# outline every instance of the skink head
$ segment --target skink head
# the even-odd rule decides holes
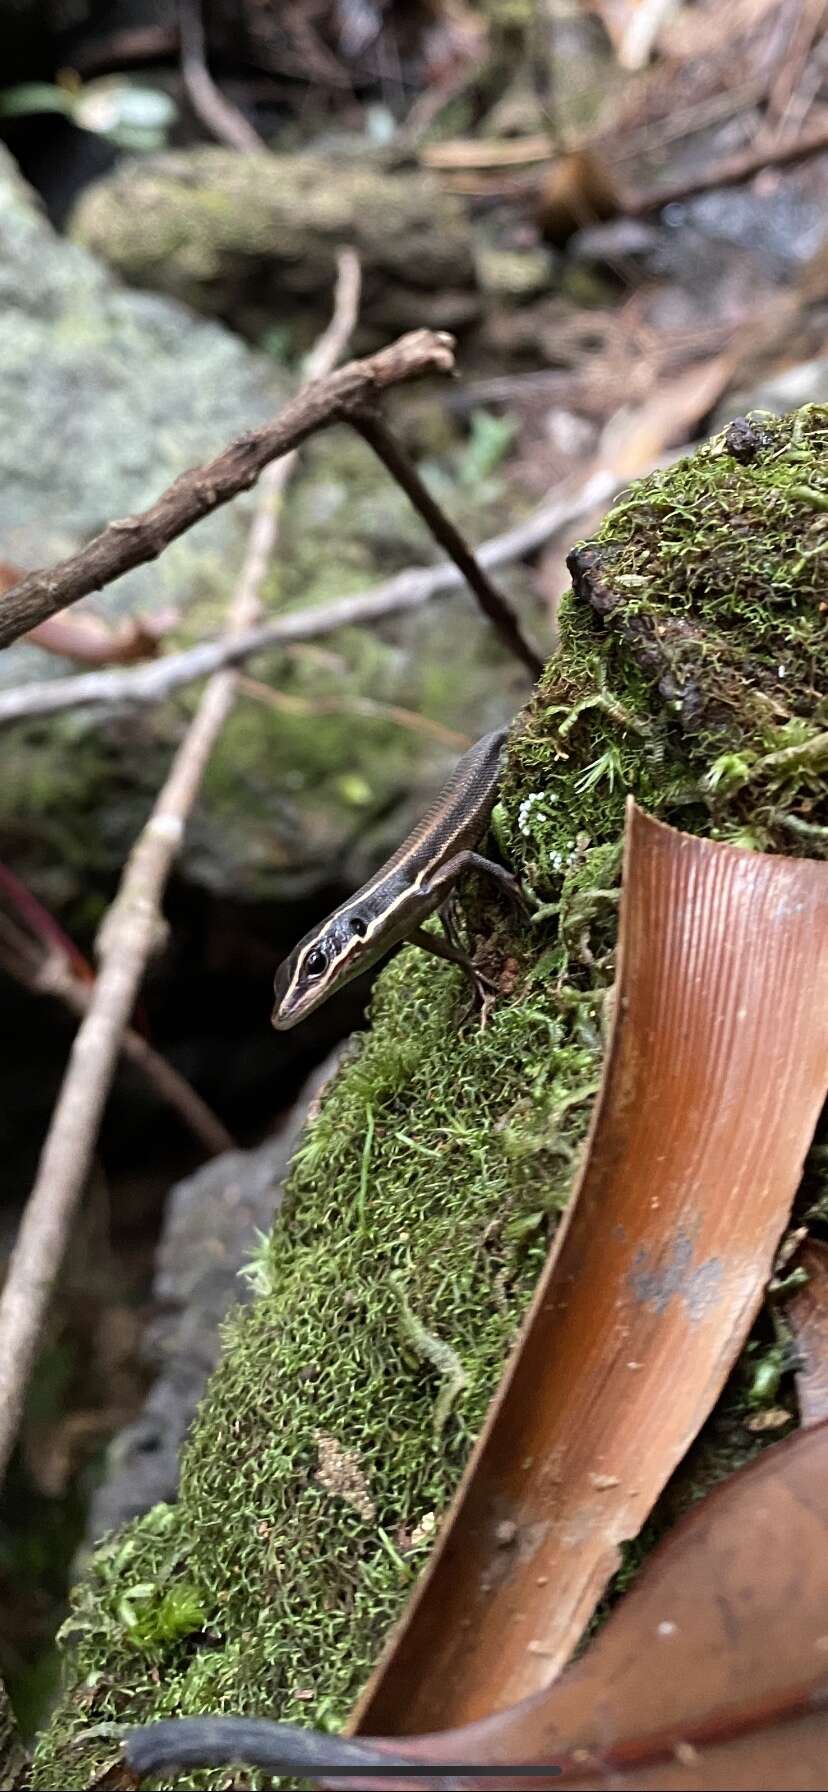
[[[358,902],[351,902],[336,911],[321,927],[311,930],[297,945],[280,966],[275,977],[275,1001],[271,1022],[277,1030],[289,1030],[326,1000],[332,992],[374,962],[385,949],[380,943],[372,950],[370,938],[373,923],[360,910]]]

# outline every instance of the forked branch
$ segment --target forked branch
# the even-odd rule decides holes
[[[267,465],[297,448],[314,433],[348,419],[390,388],[435,373],[451,373],[454,368],[454,340],[449,334],[425,329],[411,332],[378,353],[312,379],[270,423],[237,438],[216,458],[179,476],[148,510],[113,522],[82,549],[50,568],[33,572],[6,592],[0,603],[0,649],[59,611],[138,566],[156,559],[170,543],[204,517],[254,485]]]

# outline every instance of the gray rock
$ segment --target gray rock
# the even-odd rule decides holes
[[[664,225],[676,232],[697,232],[711,241],[732,245],[750,253],[765,276],[778,280],[799,270],[818,249],[825,235],[824,181],[828,165],[828,158],[823,158],[822,179],[814,184],[813,170],[795,171],[776,185],[772,191],[759,190],[756,183],[713,190],[685,202],[668,205],[663,214]]]
[[[198,320],[170,300],[123,290],[86,251],[57,237],[7,152],[0,149],[0,556],[21,565],[41,565],[81,544],[113,517],[146,506],[179,471],[217,451],[233,436],[277,409],[287,390],[272,363],[255,356],[223,327]],[[245,504],[238,504],[215,513],[170,547],[160,561],[126,575],[93,601],[103,612],[123,613],[173,597],[178,605],[224,590],[238,564],[243,540]],[[50,661],[23,649],[0,656],[0,682],[15,682],[28,673],[42,677]]]
[[[218,1359],[221,1323],[232,1306],[250,1299],[252,1284],[240,1273],[254,1256],[261,1233],[268,1233],[281,1201],[284,1176],[310,1108],[342,1056],[336,1053],[313,1074],[299,1096],[283,1131],[254,1150],[227,1152],[172,1188],[158,1251],[152,1292],[157,1314],[145,1340],[145,1358],[158,1374],[137,1420],[121,1432],[110,1445],[104,1477],[93,1496],[87,1517],[86,1542],[90,1547],[105,1534],[159,1502],[176,1499],[180,1450],[209,1376]]]

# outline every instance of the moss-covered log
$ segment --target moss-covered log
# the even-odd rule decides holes
[[[300,344],[303,339],[302,316],[312,332],[320,315],[327,316],[338,245],[351,242],[359,254],[363,275],[360,331],[386,336],[414,324],[454,328],[473,319],[480,310],[471,236],[463,206],[423,171],[388,170],[381,156],[253,153],[243,157],[222,147],[187,148],[120,164],[115,174],[94,183],[81,198],[72,221],[73,235],[131,283],[174,294],[198,310],[229,319],[255,337],[286,321]]]
[[[65,1633],[66,1694],[40,1747],[34,1786],[86,1786],[114,1751],[105,1733],[82,1742],[85,1727],[202,1710],[251,1711],[335,1726],[341,1722],[421,1564],[484,1414],[570,1186],[601,1065],[603,1006],[612,978],[625,793],[671,824],[755,849],[828,855],[826,628],[828,617],[828,411],[810,408],[789,419],[733,428],[681,464],[634,487],[610,513],[598,538],[572,555],[574,591],[565,604],[561,649],[514,730],[494,832],[538,904],[532,922],[520,921],[473,881],[462,891],[468,929],[500,992],[485,1029],[463,1018],[465,992],[458,972],[406,948],[378,982],[371,1030],[355,1045],[298,1152],[280,1222],[253,1269],[260,1297],[228,1326],[224,1353],[187,1452],[179,1505],[155,1511],[101,1548],[77,1591]]]

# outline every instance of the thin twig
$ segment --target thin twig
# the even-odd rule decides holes
[[[245,153],[264,149],[263,140],[239,109],[224,96],[215,84],[207,66],[204,26],[200,0],[178,0],[182,79],[194,111],[211,135],[232,148]]]
[[[72,68],[85,79],[94,76],[115,71],[119,74],[136,66],[143,71],[152,62],[168,62],[173,59],[179,46],[179,33],[175,23],[165,24],[154,24],[112,30],[108,35],[96,35],[74,45],[72,49]]]
[[[146,1082],[181,1119],[211,1157],[237,1148],[237,1141],[193,1087],[162,1054],[155,1050],[144,1037],[131,1027],[126,1027],[120,1042],[121,1053],[141,1074]],[[93,999],[95,984],[81,981],[73,975],[64,961],[51,957],[44,962],[36,975],[34,986],[39,992],[55,996],[79,1018],[88,1013]]]
[[[237,678],[237,690],[283,713],[307,716],[349,714],[393,724],[433,739],[461,753],[472,745],[470,737],[407,708],[353,695],[304,697],[279,691],[255,679],[239,674]]]
[[[36,1175],[13,1250],[0,1300],[0,1476],[5,1471],[15,1440],[41,1331],[74,1217],[85,1184],[121,1044],[157,931],[164,888],[212,751],[233,702],[235,675],[225,668],[210,678],[149,819],[130,854],[113,907],[108,911],[98,937],[99,968],[86,1013],[77,1032]],[[258,609],[258,588],[276,537],[278,513],[277,480],[271,477],[260,490],[244,566],[227,614],[228,631],[247,625]],[[327,338],[331,365],[353,324],[355,277],[351,260],[337,285],[338,339]]]
[[[767,168],[786,165],[807,159],[828,147],[828,119],[824,118],[808,131],[786,141],[755,147],[707,165],[698,174],[648,190],[624,193],[621,209],[625,216],[641,216],[661,210],[670,204],[683,202],[705,192],[741,184]]]
[[[709,191],[741,184],[767,168],[795,164],[828,149],[828,122],[823,114],[820,121],[798,135],[738,153],[706,166],[695,175],[641,190],[625,184],[618,190],[617,214],[626,217],[641,217],[660,211],[670,204],[682,202]],[[535,166],[522,171],[489,173],[463,169],[444,173],[441,183],[447,190],[477,197],[527,200],[537,193],[548,172]],[[623,148],[599,139],[593,147],[604,152],[611,152],[614,160],[627,160],[627,150],[636,148],[633,136]]]
[[[211,674],[222,666],[237,665],[265,651],[330,635],[343,628],[368,624],[392,615],[420,608],[434,599],[461,589],[465,581],[454,564],[443,563],[430,567],[408,569],[366,591],[309,608],[292,611],[234,636],[205,642],[144,665],[55,679],[0,692],[0,724],[90,706],[156,703],[166,699],[173,691]],[[616,495],[629,482],[607,467],[591,470],[581,483],[544,501],[523,522],[484,543],[477,553],[478,564],[492,569],[513,563],[535,552],[555,534]]]
[[[768,92],[765,119],[765,139],[776,133],[782,141],[792,102],[803,81],[815,40],[822,37],[825,19],[825,0],[804,0],[797,14],[790,15],[791,30]],[[821,71],[817,68],[817,91],[819,86]]]
[[[543,660],[526,641],[509,606],[472,553],[460,532],[429,491],[405,451],[379,415],[366,410],[353,416],[352,423],[400,485],[439,543],[458,567],[485,614],[506,646],[537,679],[543,669]]]
[[[0,969],[23,987],[36,994],[55,997],[77,1017],[82,1017],[88,1010],[94,986],[94,976],[79,974],[62,942],[52,939],[40,945],[0,911]],[[211,1156],[236,1148],[237,1142],[218,1118],[182,1075],[134,1029],[128,1027],[120,1044],[122,1052],[135,1066],[154,1090],[177,1114]]]
[[[0,598],[0,648],[7,645],[55,613],[140,565],[153,560],[174,540],[194,524],[254,484],[266,465],[300,446],[311,434],[346,420],[385,390],[432,373],[451,373],[454,368],[454,339],[447,333],[423,329],[409,333],[377,353],[310,381],[269,424],[240,436],[212,461],[181,474],[153,505],[141,513],[112,522],[86,546],[53,567],[34,571]]]

